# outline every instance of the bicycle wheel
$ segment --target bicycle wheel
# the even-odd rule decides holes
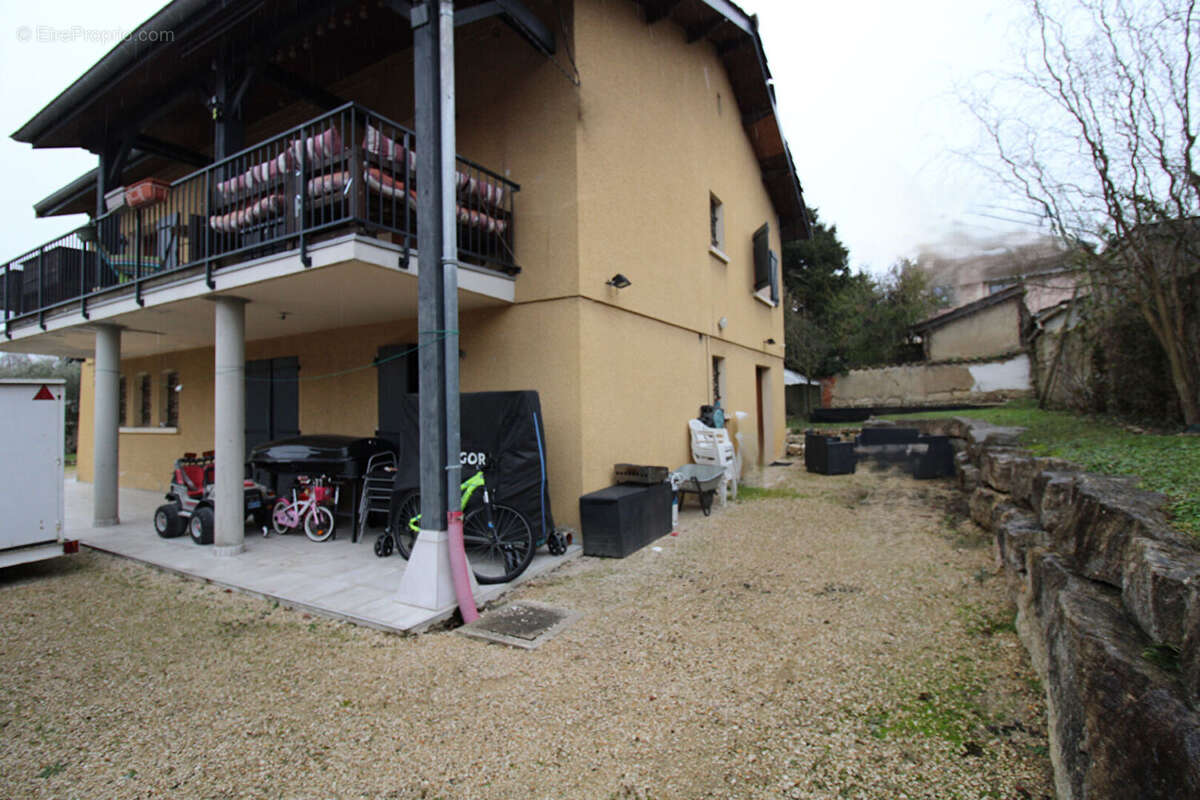
[[[418,532],[411,529],[410,523],[414,517],[420,517],[420,492],[412,491],[405,495],[393,504],[393,508],[389,516],[389,525],[395,541],[397,552],[406,560],[410,557]]]
[[[319,505],[314,505],[305,517],[304,526],[306,535],[311,541],[322,542],[330,538],[334,531],[334,517],[332,512],[326,507]]]
[[[463,530],[465,553],[479,584],[493,584],[506,582],[514,579],[526,569],[534,556],[534,540],[531,527],[522,513],[508,506],[493,504],[491,508],[491,528],[488,523],[487,507],[481,507],[468,514],[464,521]]]
[[[274,506],[271,518],[272,527],[275,533],[281,535],[288,532],[292,528],[289,524],[289,512],[291,505],[289,501],[283,498],[277,500]]]

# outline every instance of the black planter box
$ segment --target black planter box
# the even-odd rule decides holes
[[[617,485],[580,497],[580,512],[584,555],[623,558],[671,531],[672,494],[668,483],[653,485]]]
[[[858,444],[865,446],[887,445],[917,443],[920,439],[920,433],[918,429],[912,428],[886,427],[869,427],[863,429],[857,438]]]
[[[851,474],[856,471],[857,459],[854,442],[842,442],[837,439],[806,431],[805,444],[805,465],[808,472],[828,475]]]
[[[947,436],[921,436],[920,443],[928,443],[928,449],[917,461],[914,468],[914,478],[925,479],[943,477],[955,476],[954,451]]]

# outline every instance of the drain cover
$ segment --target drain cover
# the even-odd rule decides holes
[[[565,609],[531,601],[522,601],[507,605],[484,614],[477,621],[456,630],[465,635],[527,649],[533,649],[563,629],[580,615]]]

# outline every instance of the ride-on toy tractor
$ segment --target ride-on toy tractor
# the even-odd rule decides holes
[[[214,477],[213,451],[207,451],[198,456],[194,453],[186,453],[175,462],[166,498],[169,502],[157,508],[154,518],[155,531],[163,538],[179,537],[186,530],[197,545],[212,544],[214,523],[213,505]],[[253,516],[256,527],[271,525],[271,500],[266,489],[253,481],[244,480],[244,511],[246,516]]]

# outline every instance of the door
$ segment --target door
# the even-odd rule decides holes
[[[60,535],[63,504],[63,473],[64,387],[60,384],[15,381],[11,383],[0,382],[0,505],[6,512],[0,530],[0,549],[55,541]]]
[[[254,446],[267,442],[299,435],[298,412],[298,374],[299,366],[297,356],[281,358],[247,361],[245,367],[245,443],[247,456]]]
[[[756,378],[755,382],[756,392],[757,445],[758,446],[757,459],[760,466],[766,464],[766,419],[767,405],[765,400],[767,379],[769,368],[756,366]]]

